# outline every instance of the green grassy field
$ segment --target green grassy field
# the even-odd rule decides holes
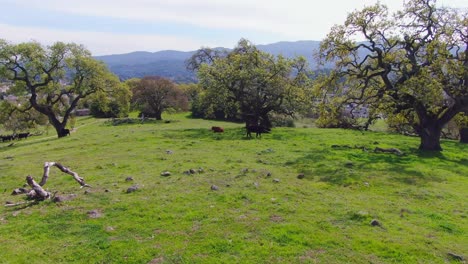
[[[442,263],[459,262],[455,255],[468,259],[468,146],[454,141],[442,141],[443,153],[422,153],[417,150],[420,139],[382,133],[310,128],[278,128],[258,139],[246,140],[242,124],[229,123],[187,118],[185,113],[164,117],[172,122],[156,122],[114,125],[104,120],[81,118],[76,123],[77,129],[67,138],[57,139],[52,134],[34,137],[13,143],[0,143],[0,162],[1,202],[23,202],[25,196],[11,196],[11,191],[23,185],[28,174],[40,180],[44,161],[57,161],[81,175],[92,188],[83,189],[68,175],[53,167],[46,189],[61,196],[76,195],[74,199],[60,203],[49,201],[2,208],[0,212],[0,263]],[[375,147],[400,149],[405,155],[373,153]],[[216,135],[209,130],[212,125],[223,126],[226,133]],[[131,193],[126,192],[131,185],[138,185],[138,190]],[[380,226],[371,226],[373,219],[379,220]],[[171,172],[171,177],[160,176],[165,171]],[[191,169],[196,170],[194,174],[183,173]],[[126,177],[133,177],[133,181],[126,181]],[[297,179],[302,172],[304,179]],[[213,184],[219,190],[211,190]]]

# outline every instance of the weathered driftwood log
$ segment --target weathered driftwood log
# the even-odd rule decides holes
[[[50,171],[50,167],[54,166],[58,168],[63,172],[72,175],[75,180],[81,185],[81,188],[86,187],[92,187],[85,183],[84,179],[77,174],[77,173],[72,171],[59,163],[55,162],[44,162],[44,171],[43,176],[39,184],[34,180],[32,176],[28,175],[26,178],[27,184],[33,189],[27,190],[23,188],[19,188],[13,191],[12,195],[20,194],[21,193],[26,193],[27,197],[31,199],[38,200],[43,200],[51,198],[51,194],[45,190],[41,187],[44,186],[48,180]],[[18,205],[24,203],[19,203],[17,204],[8,204],[4,206],[13,206]]]
[[[33,189],[27,193],[27,196],[31,199],[35,199],[44,200],[50,198],[50,193],[46,191],[34,180],[32,176],[28,175],[26,178],[28,185]]]
[[[54,166],[58,168],[63,172],[72,175],[75,180],[82,186],[80,187],[91,187],[91,186],[85,183],[84,179],[77,174],[77,173],[72,171],[59,163],[55,162],[45,162],[44,167],[44,173],[41,182],[38,184],[43,187],[46,183],[48,179],[50,170],[50,167]]]

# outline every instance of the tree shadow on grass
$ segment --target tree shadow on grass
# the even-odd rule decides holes
[[[155,124],[166,124],[180,122],[179,120],[158,120],[154,118],[147,118],[143,119],[139,118],[114,118],[104,122],[105,125],[114,126],[121,126],[126,125],[124,126],[134,125]]]
[[[374,175],[377,177],[387,175],[392,180],[411,185],[424,185],[430,182],[441,182],[445,180],[445,175],[442,175],[440,171],[445,171],[457,173],[460,165],[467,164],[468,160],[462,161],[448,158],[441,153],[431,153],[421,152],[415,149],[407,150],[407,154],[401,156],[388,153],[375,153],[371,151],[364,151],[357,149],[338,150],[334,149],[332,150],[324,150],[310,153],[291,161],[286,162],[285,165],[293,167],[299,172],[303,173],[309,176],[305,178],[317,178],[321,181],[336,185],[348,185],[368,180],[364,176]]]
[[[245,128],[235,128],[225,129],[223,133],[214,133],[211,129],[207,128],[206,129],[202,128],[203,129],[197,128],[199,129],[188,129],[178,130],[176,133],[171,131],[163,132],[163,136],[167,138],[178,139],[202,139],[225,140],[235,140],[248,139],[245,134]]]
[[[27,139],[19,141],[15,141],[8,144],[3,145],[0,145],[0,153],[5,152],[21,147],[27,147],[36,145],[42,143],[46,142],[50,142],[51,143],[62,139],[55,137],[45,137],[47,138],[31,139]],[[61,138],[64,139],[66,138]]]

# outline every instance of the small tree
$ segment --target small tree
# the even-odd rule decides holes
[[[74,44],[68,44],[57,42],[51,46],[45,47],[36,42],[12,44],[0,39],[0,78],[11,81],[14,85],[11,90],[15,91],[21,96],[27,98],[27,104],[16,106],[18,110],[25,111],[29,109],[33,109],[48,117],[50,123],[56,130],[58,137],[66,136],[65,128],[73,111],[77,106],[80,100],[99,91],[111,91],[119,82],[116,76],[110,73],[104,64],[92,58],[91,53],[82,46]]]
[[[186,96],[183,91],[176,86],[172,81],[161,77],[153,76],[148,76],[140,80],[133,89],[133,94],[132,103],[134,108],[139,110],[146,117],[153,117],[161,121],[163,111],[170,107],[179,110],[188,110],[188,101]]]
[[[0,122],[6,130],[10,130],[15,133],[21,131],[26,131],[30,129],[35,129],[42,125],[46,125],[48,121],[46,116],[45,116],[33,109],[26,111],[16,111],[16,106],[9,102],[5,101],[0,101]]]
[[[109,93],[102,91],[96,93],[91,95],[87,103],[89,106],[91,115],[95,117],[102,118],[110,118],[127,117],[130,111],[131,91],[126,83],[120,83],[113,89],[113,93]]]
[[[460,143],[463,143],[468,144],[468,111],[467,111],[463,113],[459,113],[454,119],[454,120],[457,125],[458,126],[460,139]]]

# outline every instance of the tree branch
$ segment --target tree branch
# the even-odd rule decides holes
[[[72,171],[59,163],[55,162],[45,162],[44,167],[44,173],[41,181],[39,185],[41,186],[45,185],[49,176],[50,168],[50,167],[54,166],[58,168],[63,172],[72,175],[75,180],[81,185],[81,189],[83,187],[91,187],[91,186],[85,183],[84,179],[77,174],[77,173]]]

